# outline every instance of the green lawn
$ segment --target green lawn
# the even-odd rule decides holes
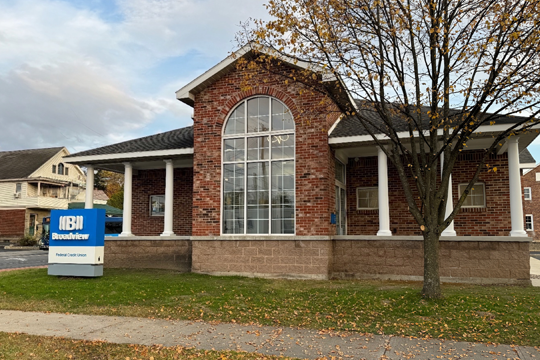
[[[420,295],[421,283],[369,281],[312,281],[255,279],[236,277],[215,277],[193,274],[180,274],[170,271],[105,269],[105,277],[93,279],[47,277],[45,268],[0,273],[0,309],[63,312],[86,314],[114,315],[216,321],[304,327],[308,328],[345,330],[381,334],[392,334],[487,342],[528,345],[540,345],[540,289],[529,287],[504,287],[461,285],[447,285],[443,287],[444,298],[436,301],[424,301]]]
[[[60,338],[31,336],[23,334],[10,334],[0,333],[0,360],[33,360],[37,359],[44,360],[62,359],[93,360],[154,360],[167,359],[182,360],[193,359],[216,360],[222,359],[243,360],[265,359],[270,360],[283,360],[291,358],[225,351],[209,351],[189,349],[181,347],[173,347],[169,348],[156,346],[114,344],[96,341],[79,341]]]

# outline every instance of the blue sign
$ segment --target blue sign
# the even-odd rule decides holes
[[[105,215],[105,209],[74,209],[72,210],[52,210],[50,218],[49,255],[49,269],[48,273],[51,275],[74,276],[102,276],[104,249]]]

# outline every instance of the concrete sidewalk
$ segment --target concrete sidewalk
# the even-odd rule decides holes
[[[64,337],[74,339],[101,340],[114,343],[127,343],[134,344],[194,347],[198,349],[211,350],[232,350],[254,352],[270,355],[280,355],[305,359],[329,358],[358,359],[455,359],[459,358],[478,359],[540,359],[540,349],[528,347],[433,340],[425,340],[391,336],[351,333],[337,333],[322,331],[250,325],[226,324],[213,324],[202,322],[157,320],[138,318],[77,315],[12,311],[0,310],[0,332],[20,332],[35,335]]]
[[[540,260],[536,259],[537,258],[530,257],[530,270],[531,278],[532,278],[533,275],[540,276]],[[532,285],[536,287],[540,287],[540,279],[532,279],[531,280]]]

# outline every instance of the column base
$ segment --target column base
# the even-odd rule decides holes
[[[513,237],[528,237],[528,235],[526,231],[522,230],[513,230],[510,232],[510,236]]]
[[[129,233],[125,232],[123,232],[117,236],[122,237],[130,237],[134,236],[134,234],[130,232]]]
[[[389,230],[380,230],[377,232],[377,236],[392,236],[392,232]]]
[[[170,231],[165,231],[161,234],[159,235],[164,237],[168,236],[176,236],[176,234],[174,232]]]
[[[444,230],[441,234],[441,236],[457,236],[457,234],[455,230]]]

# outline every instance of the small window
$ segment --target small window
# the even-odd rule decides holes
[[[56,172],[56,165],[52,165],[52,173],[55,174]]]
[[[524,200],[532,200],[532,196],[531,189],[530,187],[525,187],[524,190]]]
[[[16,187],[15,192],[17,193],[21,193],[22,189],[22,183],[16,183]]]
[[[153,216],[164,216],[165,202],[165,196],[163,195],[154,195],[150,197],[150,215]]]
[[[540,181],[540,173],[536,173],[535,176],[536,174],[536,181]]]
[[[357,210],[369,210],[378,209],[378,188],[376,187],[357,188]]]
[[[486,207],[485,194],[485,183],[475,183],[467,197],[464,202],[462,206],[464,208],[481,208]],[[459,193],[460,195],[464,192],[468,185],[469,184],[459,184]]]
[[[532,231],[534,230],[533,219],[533,215],[531,214],[527,214],[525,217],[525,229],[528,231]]]
[[[66,176],[69,175],[69,169],[70,168],[66,167],[65,166],[64,173]]]
[[[58,163],[58,174],[60,175],[64,175],[64,166],[61,162],[59,165]]]
[[[345,184],[345,165],[339,161],[340,160],[335,159],[335,179],[343,184]]]

